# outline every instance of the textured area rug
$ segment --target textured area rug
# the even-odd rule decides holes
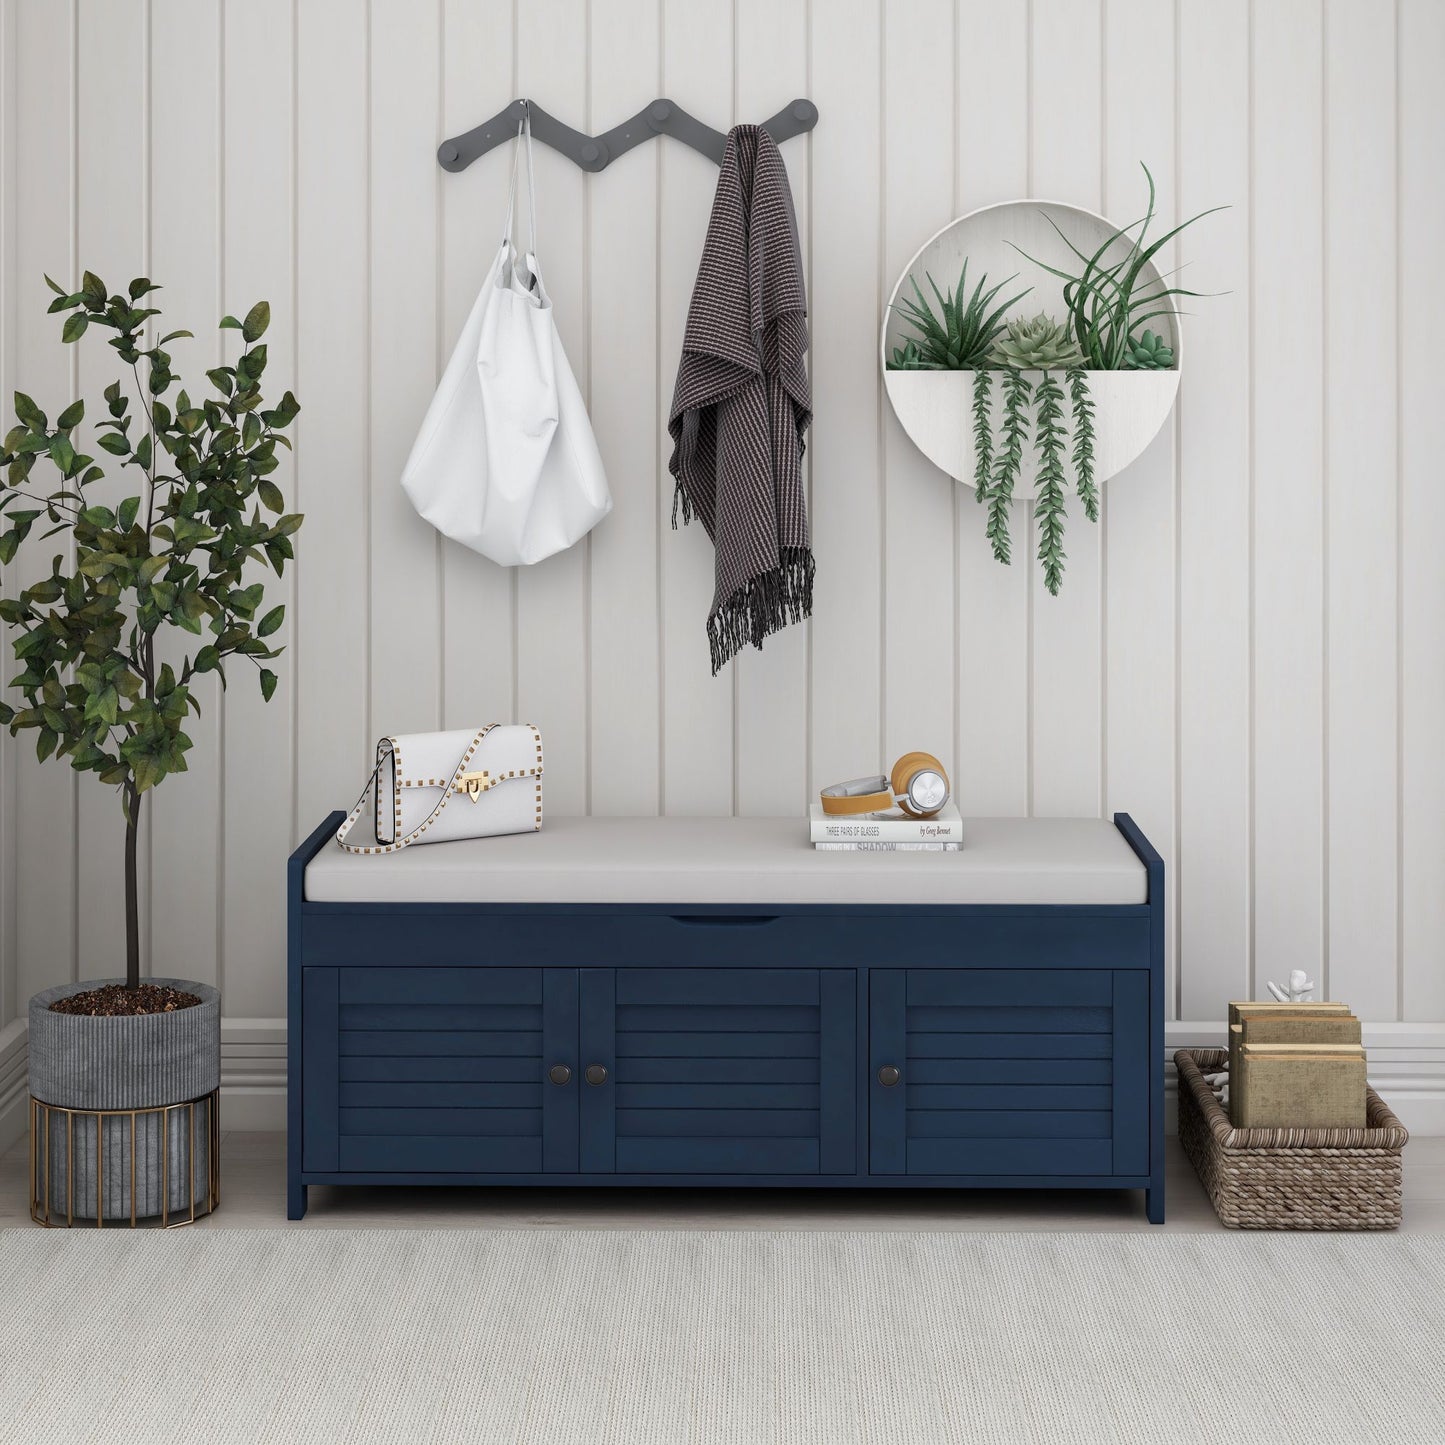
[[[1445,1428],[1445,1239],[1429,1236],[1323,1237],[690,1232],[231,1231],[207,1229],[170,1234],[0,1232],[0,1287],[9,1335],[0,1380],[0,1439],[37,1445],[50,1441],[523,1442],[527,1445],[683,1445],[688,1442],[774,1442],[778,1445],[1088,1442],[1441,1442]]]

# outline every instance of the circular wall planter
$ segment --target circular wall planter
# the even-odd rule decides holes
[[[1030,286],[1032,292],[1010,309],[1009,315],[1031,316],[1042,310],[1063,320],[1063,282],[1015,250],[1014,246],[1066,271],[1075,262],[1049,220],[1088,256],[1119,228],[1091,211],[1057,202],[1026,200],[1001,203],[971,212],[951,222],[921,247],[901,273],[889,298],[880,340],[880,357],[889,399],[904,431],[931,461],[950,476],[973,483],[973,371],[906,371],[887,368],[889,354],[913,334],[895,312],[897,301],[913,292],[908,277],[913,276],[936,307],[925,273],[930,274],[944,293],[957,286],[960,271],[967,258],[969,293],[985,273],[990,278],[985,288],[1014,275],[994,304]],[[1095,476],[1101,483],[1134,462],[1162,427],[1178,394],[1181,338],[1177,309],[1147,323],[1173,347],[1177,364],[1169,371],[1088,371],[1089,393],[1095,404]],[[1026,448],[1015,497],[1034,496],[1038,461],[1031,446]],[[1001,388],[994,383],[991,406],[996,437],[1002,414]],[[1152,262],[1140,277],[1142,287],[1162,279]],[[1024,373],[1033,382],[1041,373]]]
[[[49,1006],[54,1000],[122,979],[103,979],[59,986],[37,994],[29,1001],[29,1086],[32,1099],[72,1114],[52,1114],[48,1136],[31,1139],[38,1160],[36,1173],[52,1216],[97,1219],[118,1220],[187,1212],[191,1197],[202,1203],[211,1198],[213,1109],[200,1106],[132,1116],[131,1112],[201,1102],[220,1086],[220,992],[211,986],[178,979],[158,978],[146,981],[198,994],[200,1005],[170,1013],[125,1017],[96,1017],[53,1012]]]

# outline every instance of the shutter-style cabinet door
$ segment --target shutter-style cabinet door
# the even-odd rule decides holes
[[[1032,1176],[1138,1176],[1148,1171],[1148,972],[1143,970],[883,969],[871,972],[869,1007],[869,1172],[881,1175]]]
[[[590,1172],[713,1176],[853,1173],[856,1167],[856,973],[850,969],[661,967],[581,970],[581,1169]]]
[[[306,971],[306,1169],[364,1173],[527,1174],[577,1171],[577,970],[568,968],[356,967]]]

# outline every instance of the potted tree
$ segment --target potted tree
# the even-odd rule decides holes
[[[63,759],[114,789],[124,815],[125,975],[47,989],[29,1001],[29,1061],[33,1140],[32,1213],[45,1219],[137,1219],[214,1202],[215,1092],[219,1083],[220,995],[213,987],[178,979],[143,978],[137,890],[137,837],[148,794],[170,774],[186,770],[186,719],[201,708],[194,681],[240,660],[257,669],[261,693],[269,701],[278,681],[269,667],[285,607],[264,607],[263,568],[281,574],[303,517],[287,513],[271,474],[299,406],[290,391],[268,409],[261,395],[270,307],[258,302],[242,321],[227,315],[219,326],[240,331],[242,348],[236,364],[209,369],[207,395],[193,399],[172,370],[171,343],[193,333],[173,330],[147,346],[161,312],[146,301],[159,287],[144,277],[132,281],[123,297],[88,271],[74,293],[50,282],[65,344],[102,330],[130,377],[106,387],[104,415],[90,418],[79,399],[51,419],[26,393],[15,393],[16,423],[0,449],[0,567],[9,569],[32,533],[27,555],[51,538],[49,571],[0,602],[21,671],[9,681],[25,706],[0,701],[0,724],[34,733],[40,760]],[[106,469],[80,449],[82,424],[118,474],[100,492]]]

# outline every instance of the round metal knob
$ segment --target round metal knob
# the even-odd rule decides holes
[[[459,152],[458,148],[455,144],[448,142],[441,149],[441,159],[446,163],[454,163],[459,157]]]
[[[885,1087],[891,1087],[897,1084],[900,1078],[900,1072],[897,1067],[890,1065],[884,1065],[878,1071],[878,1081]]]
[[[599,1064],[593,1064],[586,1068],[584,1076],[588,1085],[598,1086],[605,1082],[607,1075],[607,1069]]]
[[[552,1083],[559,1086],[566,1085],[571,1077],[571,1068],[564,1064],[555,1064],[548,1070],[548,1077]]]
[[[600,149],[595,143],[588,141],[581,146],[580,155],[583,161],[588,164],[595,162],[600,158],[601,153]]]

